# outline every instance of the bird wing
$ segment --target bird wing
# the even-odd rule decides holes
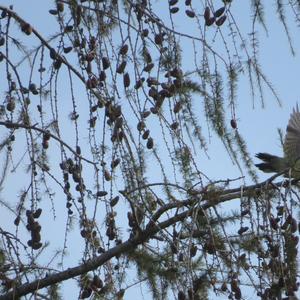
[[[289,120],[286,131],[286,134],[284,144],[284,155],[289,164],[293,165],[300,156],[300,114],[298,104],[297,104],[296,108],[294,108]]]

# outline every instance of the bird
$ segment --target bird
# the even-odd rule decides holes
[[[291,113],[289,121],[286,129],[286,133],[283,145],[283,150],[284,154],[282,158],[268,153],[257,153],[255,156],[263,162],[254,165],[262,171],[268,173],[283,173],[285,177],[291,177],[295,179],[300,179],[300,113],[298,103]]]

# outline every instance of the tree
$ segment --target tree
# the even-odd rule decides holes
[[[238,129],[237,108],[239,80],[246,78],[254,101],[256,97],[264,104],[264,91],[270,92],[279,103],[279,98],[258,60],[259,41],[258,32],[271,30],[264,19],[264,3],[260,0],[252,0],[248,15],[252,25],[250,36],[244,35],[233,11],[237,1],[147,1],[83,0],[79,1],[57,0],[44,9],[47,13],[46,26],[37,27],[12,7],[1,6],[0,34],[1,110],[1,204],[4,215],[1,223],[1,245],[0,278],[2,285],[1,299],[17,299],[34,294],[37,299],[64,299],[62,288],[71,278],[76,284],[78,298],[122,299],[138,284],[155,299],[208,299],[211,293],[241,300],[249,286],[259,299],[282,299],[295,296],[298,289],[297,243],[299,239],[297,218],[299,199],[297,183],[289,178],[282,180],[279,173],[260,183],[245,141]],[[216,160],[214,180],[206,175],[205,166],[209,158],[211,138],[221,141],[223,157],[230,158],[239,178],[217,178],[221,162]],[[295,52],[288,24],[292,13],[298,26],[299,1],[289,1],[285,7],[281,0],[275,0],[274,5],[289,42],[291,54]],[[36,11],[32,6],[32,21]]]

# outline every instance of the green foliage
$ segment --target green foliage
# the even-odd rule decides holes
[[[57,300],[61,300],[63,299],[62,294],[60,290],[60,286],[58,284],[54,284],[54,285],[49,286],[49,288],[47,288],[47,293],[50,298],[50,299]]]
[[[126,255],[131,263],[135,264],[139,278],[146,281],[150,288],[152,293],[153,299],[163,299],[166,295],[168,286],[174,283],[178,275],[178,271],[175,267],[170,264],[170,257],[168,252],[162,253],[161,252],[159,256],[152,254],[148,251],[140,249],[136,249],[135,251],[129,252]]]

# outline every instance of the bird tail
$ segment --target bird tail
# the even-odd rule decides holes
[[[287,169],[287,166],[284,159],[280,157],[276,156],[266,153],[259,153],[255,156],[259,159],[263,161],[263,163],[255,164],[255,166],[259,168],[262,171],[268,173],[278,173],[282,172]]]

